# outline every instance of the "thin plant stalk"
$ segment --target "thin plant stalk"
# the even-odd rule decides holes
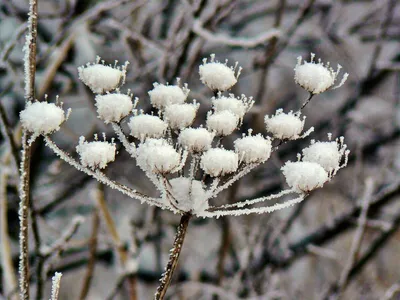
[[[168,288],[171,282],[173,274],[178,264],[179,257],[182,249],[183,244],[189,223],[190,219],[192,215],[188,213],[181,216],[180,222],[178,226],[173,245],[173,248],[171,249],[169,259],[164,272],[160,280],[160,284],[156,292],[154,299],[157,300],[162,300],[165,296]]]

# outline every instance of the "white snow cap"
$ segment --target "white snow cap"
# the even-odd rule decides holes
[[[207,58],[203,58],[203,64],[199,66],[200,81],[214,91],[220,91],[222,92],[227,90],[237,83],[237,79],[240,74],[241,70],[240,66],[236,73],[237,66],[237,62],[234,67],[227,67],[227,60],[224,64],[219,62],[215,60],[215,54],[211,54],[210,57],[211,57],[210,62],[207,62]]]
[[[168,124],[162,120],[157,116],[145,114],[140,114],[130,118],[128,125],[131,131],[130,134],[136,138],[142,141],[147,138],[160,138],[164,135],[167,128]]]
[[[214,111],[218,112],[220,111],[227,110],[231,112],[236,115],[239,119],[243,119],[244,114],[250,110],[254,103],[254,101],[252,97],[248,98],[243,95],[242,94],[240,98],[235,98],[234,94],[230,94],[229,97],[223,96],[221,95],[217,98],[212,98],[212,102]]]
[[[315,189],[322,187],[325,182],[329,180],[328,174],[320,164],[313,162],[305,162],[301,161],[293,162],[288,161],[281,169],[286,179],[287,184],[292,188],[301,193],[305,192],[306,193]]]
[[[261,163],[266,161],[270,157],[272,148],[271,142],[269,139],[265,139],[261,134],[258,134],[254,136],[249,135],[239,139],[235,140],[234,145],[236,153],[239,155],[239,160],[244,162],[248,164],[251,163]]]
[[[27,130],[37,135],[44,134],[48,134],[59,129],[61,124],[65,119],[65,115],[63,109],[59,107],[52,103],[44,102],[37,102],[32,103],[28,102],[24,110],[20,112],[20,118],[22,126]]]
[[[95,93],[99,94],[117,89],[121,85],[124,83],[126,75],[126,68],[129,63],[127,61],[122,67],[118,66],[104,65],[104,61],[100,62],[100,57],[96,57],[96,63],[90,64],[89,62],[86,66],[82,66],[78,68],[79,79],[86,85]]]
[[[233,151],[220,148],[214,148],[210,149],[202,155],[200,166],[204,171],[207,174],[214,177],[222,176],[236,171],[238,167],[238,155]]]
[[[99,141],[87,142],[83,136],[80,136],[79,144],[76,148],[77,153],[79,154],[82,165],[89,168],[94,169],[98,168],[103,169],[107,166],[108,163],[114,161],[115,159],[116,146],[113,142],[111,143],[104,141]]]
[[[107,124],[111,122],[120,122],[122,118],[128,115],[131,111],[133,107],[132,100],[130,96],[125,94],[117,93],[109,93],[111,94],[100,95],[96,95],[95,99],[96,103],[97,111],[99,118],[103,120]]]
[[[174,173],[180,169],[181,165],[181,156],[166,140],[162,139],[151,139],[151,138],[140,144],[137,150],[137,164],[143,171],[158,174]]]
[[[185,212],[191,211],[196,214],[205,211],[209,207],[207,199],[207,194],[205,190],[201,181],[195,180],[191,180],[185,177],[180,177],[169,180],[170,186],[170,192],[173,199],[179,209]],[[163,197],[167,197],[170,195],[166,195]]]
[[[167,85],[156,83],[153,84],[154,88],[148,92],[152,106],[158,109],[162,110],[169,105],[176,104],[180,104],[184,103],[187,97],[190,90],[185,87],[181,88],[180,86],[176,85]]]
[[[302,120],[300,117],[300,113],[293,113],[291,110],[288,114],[284,113],[282,109],[278,109],[275,115],[270,116],[266,115],[264,120],[266,125],[266,130],[272,134],[276,138],[281,139],[285,139],[294,140],[299,138],[304,126],[305,120],[304,116]]]
[[[215,131],[216,134],[220,136],[225,136],[229,135],[235,130],[238,125],[239,119],[236,115],[229,111],[226,110],[222,111],[208,114],[206,124],[207,124],[207,128],[211,131]]]
[[[314,63],[315,54],[311,52],[311,58],[310,62],[304,61],[302,65],[302,58],[300,55],[297,59],[297,63],[294,69],[295,71],[294,80],[295,78],[296,83],[312,94],[318,94],[323,92],[332,87],[337,79],[341,68],[340,64],[335,72],[330,66],[328,62],[324,67],[324,65],[319,58],[318,63]],[[347,79],[349,73],[345,73],[340,83],[335,88],[342,86]]]
[[[166,107],[164,113],[165,119],[168,123],[172,129],[182,129],[190,126],[193,122],[196,116],[197,111],[199,107],[198,103],[194,102],[193,104],[186,104],[188,103],[180,104],[173,104]]]
[[[211,146],[214,137],[214,133],[209,132],[206,128],[185,128],[180,134],[178,138],[178,142],[186,149],[191,152],[200,152],[208,150]]]

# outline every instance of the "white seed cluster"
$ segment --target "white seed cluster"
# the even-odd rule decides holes
[[[107,164],[115,160],[115,156],[116,148],[115,144],[104,141],[99,141],[87,142],[83,136],[79,139],[79,143],[76,149],[77,153],[79,154],[82,165],[89,168],[94,169],[98,168],[103,169],[107,166]]]

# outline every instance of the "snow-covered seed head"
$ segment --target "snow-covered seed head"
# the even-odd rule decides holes
[[[125,94],[117,93],[109,93],[111,94],[96,95],[95,99],[96,103],[97,111],[99,118],[103,120],[107,124],[111,122],[120,122],[122,118],[128,115],[131,111],[133,107],[131,96]]]
[[[286,179],[287,184],[292,188],[298,192],[303,193],[307,193],[315,189],[323,186],[323,184],[329,180],[328,174],[320,164],[313,162],[305,162],[301,161],[293,162],[288,161],[281,169]]]
[[[230,94],[229,97],[223,96],[220,95],[218,98],[212,98],[212,102],[214,111],[218,112],[220,111],[227,110],[231,112],[236,115],[239,119],[243,118],[245,113],[246,113],[250,110],[254,103],[254,101],[252,97],[248,98],[243,95],[242,94],[240,98],[235,98],[233,94]]]
[[[150,91],[148,93],[150,97],[150,101],[153,107],[162,110],[169,105],[176,104],[180,104],[184,103],[188,95],[189,91],[186,87],[182,88],[177,85],[167,85],[156,83],[154,83],[154,88]]]
[[[215,91],[219,91],[223,92],[229,89],[236,84],[241,71],[241,67],[237,70],[237,62],[234,67],[228,67],[226,61],[224,64],[217,61],[215,61],[215,54],[212,54],[209,62],[207,62],[207,58],[203,58],[203,64],[199,68],[200,79],[202,82],[204,84],[212,90]]]
[[[341,68],[340,64],[335,72],[328,62],[325,66],[319,59],[318,63],[314,62],[315,53],[311,53],[311,58],[310,62],[304,61],[302,65],[302,58],[301,56],[297,58],[297,63],[294,69],[295,73],[294,78],[296,83],[312,94],[318,94],[323,92],[332,87],[336,81]],[[342,86],[347,79],[349,73],[345,73],[340,83],[335,88]]]
[[[204,128],[187,128],[182,130],[178,138],[179,145],[180,144],[190,152],[194,152],[196,153],[205,151],[210,148],[214,137],[214,133],[210,132]]]
[[[269,132],[276,138],[281,139],[285,139],[294,140],[300,138],[300,135],[304,127],[305,117],[301,120],[300,113],[294,113],[291,111],[288,113],[283,113],[283,109],[278,109],[275,115],[270,116],[266,115],[264,121],[265,121],[266,129]]]
[[[130,129],[130,134],[139,140],[143,141],[147,138],[160,138],[164,135],[167,128],[168,124],[162,120],[157,116],[145,114],[140,114],[130,118],[128,125]]]
[[[223,175],[235,172],[238,167],[238,155],[233,151],[220,148],[213,148],[210,149],[202,155],[200,165],[204,172],[209,175],[213,177],[223,176]]]
[[[201,181],[196,180],[192,180],[188,178],[184,177],[180,177],[169,180],[170,188],[170,195],[165,195],[165,197],[173,197],[173,199],[179,209],[185,212],[200,213],[204,211],[209,207],[207,199],[207,194],[205,190]]]
[[[79,79],[86,85],[95,93],[99,94],[111,91],[116,89],[125,82],[126,74],[126,68],[129,63],[127,62],[122,66],[117,66],[105,65],[104,61],[100,62],[100,57],[97,57],[96,63],[90,64],[89,62],[86,66],[82,66],[78,68]]]
[[[137,151],[137,164],[143,171],[152,173],[157,174],[163,174],[174,173],[180,169],[181,161],[181,156],[166,140],[162,139],[148,139],[143,143],[139,144]]]
[[[271,141],[268,139],[266,139],[260,134],[253,136],[246,136],[242,138],[235,140],[234,144],[235,150],[239,157],[239,160],[247,164],[254,163],[261,163],[266,161],[270,157],[272,148]]]
[[[20,118],[22,126],[27,130],[32,133],[36,135],[45,134],[43,135],[49,134],[59,129],[61,124],[65,119],[65,115],[63,109],[59,107],[52,103],[44,102],[33,102],[35,103],[28,102],[25,109],[20,112]]]
[[[225,136],[229,135],[235,130],[238,125],[239,119],[236,115],[229,111],[225,110],[223,111],[208,114],[206,123],[207,127],[210,131],[214,131],[217,135],[221,136]]]
[[[190,104],[186,103],[182,104],[174,104],[170,105],[165,108],[164,116],[169,125],[173,129],[182,129],[190,126],[193,122],[196,116],[197,111],[199,107],[199,104],[195,102],[196,103]]]
[[[317,164],[321,165],[328,173],[339,168],[340,162],[343,154],[341,150],[338,146],[337,142],[316,142],[311,145],[302,151],[303,155],[303,161],[319,163]]]
[[[115,161],[115,156],[116,148],[115,143],[112,142],[110,143],[106,141],[99,141],[87,142],[83,136],[81,136],[76,150],[80,157],[80,160],[83,166],[88,167],[92,169],[100,168],[101,169],[105,168],[109,162]]]

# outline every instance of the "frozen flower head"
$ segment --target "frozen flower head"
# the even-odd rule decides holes
[[[242,94],[240,98],[235,98],[233,94],[230,94],[228,97],[220,95],[218,98],[213,98],[212,101],[214,111],[218,112],[221,111],[226,110],[231,112],[236,115],[239,119],[242,119],[246,113],[250,110],[254,103],[252,97],[248,98],[243,95]]]
[[[86,85],[95,93],[99,94],[111,91],[116,89],[124,83],[126,75],[126,68],[129,62],[127,62],[122,66],[116,66],[117,60],[114,66],[109,65],[105,65],[103,60],[100,63],[100,57],[97,57],[96,62],[92,64],[88,63],[86,66],[82,66],[78,68],[79,79]]]
[[[87,142],[83,136],[80,136],[79,144],[76,148],[77,153],[79,154],[82,165],[89,168],[94,169],[98,168],[103,169],[106,167],[108,163],[114,161],[115,157],[116,147],[113,141],[110,143],[106,141],[98,141],[96,135],[95,137],[96,141],[91,142]]]
[[[207,117],[207,127],[210,131],[214,131],[217,135],[222,136],[226,136],[231,134],[236,128],[238,124],[239,120],[239,119],[236,115],[229,111],[224,111],[216,112],[212,114],[213,113],[209,113]]]
[[[185,104],[174,104],[170,105],[165,108],[164,116],[169,125],[173,129],[182,129],[190,126],[193,122],[196,116],[197,111],[199,107],[198,103],[194,102],[193,104],[183,103]]]
[[[341,138],[335,141],[322,142],[318,142],[312,141],[312,145],[302,150],[303,156],[302,160],[304,161],[317,163],[323,167],[326,171],[330,173],[340,168],[340,163],[344,155],[347,156],[346,150],[347,146],[343,143],[344,139]]]
[[[215,134],[210,132],[204,128],[187,128],[182,130],[178,138],[179,145],[180,144],[190,152],[194,152],[196,153],[205,151],[210,148]]]
[[[305,162],[301,161],[293,162],[288,161],[281,169],[286,179],[287,184],[292,188],[298,192],[303,193],[307,193],[315,189],[323,186],[323,184],[329,180],[328,174],[320,164],[313,162]]]
[[[99,118],[103,120],[107,124],[111,122],[120,122],[122,118],[126,117],[131,111],[133,107],[131,96],[129,95],[118,93],[111,93],[107,94],[101,95],[96,95],[95,99],[96,103],[97,111]]]
[[[302,56],[298,57],[298,59],[295,69],[295,74],[294,78],[296,83],[312,94],[318,94],[323,92],[332,87],[336,81],[338,77],[341,67],[339,64],[336,71],[335,71],[330,67],[329,62],[325,65],[324,65],[319,58],[318,63],[314,62],[315,53],[311,53],[311,58],[310,62],[304,61],[302,65]],[[335,88],[342,86],[347,79],[349,73],[345,73],[340,83]]]
[[[275,138],[279,139],[283,139],[294,140],[299,138],[304,126],[305,120],[304,116],[302,120],[299,113],[293,113],[291,110],[288,114],[284,113],[282,109],[278,109],[275,115],[270,116],[266,115],[264,120],[266,126],[266,130],[272,134]]]
[[[137,150],[137,164],[143,171],[156,174],[164,174],[173,173],[177,171],[181,168],[181,156],[166,140],[162,139],[147,139],[145,142],[140,144]]]
[[[238,155],[233,151],[220,148],[213,148],[205,152],[202,156],[200,165],[206,174],[208,174],[213,177],[223,176],[224,175],[235,172],[238,168]]]
[[[239,160],[247,164],[254,163],[262,163],[266,161],[270,157],[272,148],[271,141],[268,139],[266,139],[260,134],[253,136],[250,135],[236,140],[234,143],[235,150],[239,157]]]
[[[63,109],[59,107],[52,103],[50,103],[43,101],[45,102],[33,102],[35,103],[28,102],[25,109],[20,112],[20,118],[22,126],[27,130],[37,136],[41,134],[49,134],[59,129],[61,124],[65,119],[65,115]]]
[[[160,138],[164,135],[167,128],[168,124],[162,120],[157,116],[145,114],[140,114],[130,118],[128,125],[130,129],[130,134],[136,138],[142,141],[147,138]]]
[[[188,95],[190,90],[186,86],[182,88],[177,85],[167,85],[156,83],[154,83],[154,88],[150,91],[148,93],[150,97],[150,101],[153,107],[162,110],[169,105],[176,104],[180,104],[184,103]]]
[[[199,68],[200,79],[202,82],[204,84],[212,90],[215,91],[219,91],[223,92],[229,89],[236,84],[241,71],[240,66],[237,71],[237,62],[234,67],[228,67],[226,61],[224,64],[219,62],[215,60],[215,54],[210,54],[211,59],[208,63],[206,58],[203,59],[203,64]]]
[[[196,180],[192,180],[188,178],[184,177],[180,177],[169,180],[170,188],[169,193],[163,197],[172,197],[171,201],[176,203],[176,207],[181,210],[185,212],[199,213],[205,211],[209,207],[207,199],[207,194],[205,190],[201,181]]]

